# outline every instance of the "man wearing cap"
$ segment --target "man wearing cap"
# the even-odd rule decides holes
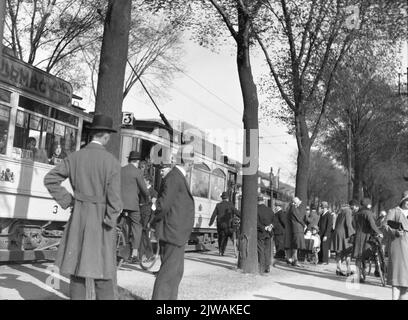
[[[194,162],[194,151],[189,144],[180,148],[177,155],[177,164],[167,173],[162,182],[158,196],[155,216],[156,228],[156,234],[159,240],[161,261],[161,265],[155,281],[152,298],[154,300],[176,300],[178,295],[178,288],[184,272],[184,259],[185,245],[188,241],[193,228],[195,209],[194,200],[187,183],[186,176]]]
[[[258,255],[259,273],[270,273],[271,257],[271,238],[273,226],[272,222],[274,214],[273,214],[272,210],[265,206],[263,196],[258,196],[257,217],[257,245]]]
[[[353,256],[356,260],[356,265],[359,271],[364,269],[362,263],[364,260],[364,255],[371,246],[369,240],[371,236],[382,236],[381,232],[376,225],[373,212],[371,210],[371,200],[368,198],[364,198],[361,202],[361,208],[359,212],[355,214],[354,221],[354,225],[356,233],[353,249]],[[364,279],[360,273],[360,281],[364,282]]]
[[[230,228],[231,230],[231,222],[234,216],[239,216],[238,210],[234,206],[231,202],[228,201],[228,197],[227,192],[222,192],[221,197],[222,201],[217,204],[210,219],[209,226],[211,226],[217,218],[217,230],[219,253],[222,257],[223,256],[226,248],[229,236],[233,237]]]
[[[384,233],[386,234],[387,244],[389,255],[389,259],[387,271],[387,283],[392,286],[392,300],[408,300],[408,190],[403,193],[403,194],[398,206],[392,209],[390,209],[383,224]]]
[[[356,207],[358,210],[358,202],[355,200],[351,200],[348,205],[346,204],[341,207],[340,212],[337,217],[334,231],[332,237],[331,249],[336,252],[336,265],[337,263],[336,275],[344,276],[348,276],[352,274],[350,267],[351,261],[349,250],[352,246],[352,243],[350,243],[350,238],[354,235],[355,231],[352,225],[353,217],[353,211],[356,211]],[[346,257],[346,266],[347,270],[344,274],[341,269],[342,261]]]
[[[70,275],[70,294],[72,300],[84,300],[86,296],[86,278],[94,278],[96,299],[103,300],[114,299],[114,282],[116,278],[116,244],[115,231],[117,218],[121,210],[120,183],[120,165],[118,161],[111,153],[107,152],[104,146],[109,142],[111,132],[115,132],[112,119],[104,115],[95,115],[90,129],[93,134],[92,141],[84,148],[71,154],[45,176],[44,181],[45,186],[52,196],[63,209],[73,208],[59,247],[56,262],[60,273]],[[73,191],[72,195],[60,184],[69,177]]]
[[[319,229],[319,233],[321,240],[321,249],[319,253],[319,263],[328,264],[329,262],[329,253],[331,242],[331,234],[333,226],[333,219],[332,215],[329,210],[329,206],[327,202],[323,201],[320,207],[321,215],[318,224]]]
[[[143,177],[143,173],[141,169],[138,168],[138,162],[139,158],[137,153],[135,151],[131,151],[128,158],[128,164],[121,168],[121,195],[123,206],[122,218],[126,218],[131,236],[132,257],[131,258],[132,262],[137,262],[138,258],[138,251],[140,244],[142,233],[141,214],[140,210],[139,195],[140,193],[150,203],[150,195]]]

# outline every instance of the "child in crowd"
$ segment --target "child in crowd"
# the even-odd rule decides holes
[[[305,235],[305,240],[311,240],[312,242],[311,247],[311,253],[308,254],[308,261],[310,261],[317,265],[318,261],[318,254],[320,250],[321,239],[320,238],[319,233],[318,235],[319,230],[317,226],[313,226],[310,231],[308,229]]]

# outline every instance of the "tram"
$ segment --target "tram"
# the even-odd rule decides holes
[[[69,218],[70,212],[61,208],[51,197],[43,184],[44,176],[65,157],[89,141],[89,134],[85,127],[92,122],[92,115],[71,103],[76,97],[73,92],[72,86],[67,82],[4,53],[0,67],[0,261],[13,261],[54,259],[65,224]],[[188,181],[195,200],[195,216],[194,229],[188,245],[198,250],[213,242],[216,231],[215,226],[209,227],[208,223],[215,206],[220,200],[220,194],[224,191],[228,191],[232,200],[235,196],[238,167],[228,163],[218,147],[208,142],[193,133],[175,131],[158,121],[132,121],[123,125],[121,131],[121,151],[120,160],[122,165],[126,164],[128,155],[131,150],[136,150],[145,166],[144,170],[153,177],[156,191],[162,179],[161,170],[164,164],[174,165],[175,156],[181,143],[188,141],[195,147],[195,164],[188,176]],[[68,190],[73,191],[67,179],[63,184]]]

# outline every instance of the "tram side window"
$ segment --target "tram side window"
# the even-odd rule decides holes
[[[44,118],[37,116],[18,110],[17,115],[14,142],[14,152],[16,157],[55,165],[61,162],[69,153],[73,152],[76,148],[77,130]]]
[[[217,169],[211,174],[211,199],[214,200],[220,200],[221,193],[225,190],[225,175],[221,170]]]
[[[209,170],[207,173],[207,167],[204,165],[194,165],[193,171],[192,172],[191,183],[191,187],[192,195],[195,196],[204,198],[208,198],[209,196],[209,190],[210,174]]]
[[[10,112],[9,108],[0,105],[0,154],[5,154],[6,152],[8,136],[8,132],[9,122]]]

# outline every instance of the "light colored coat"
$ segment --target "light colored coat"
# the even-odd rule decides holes
[[[387,225],[387,221],[393,221],[400,222],[404,230],[408,232],[408,220],[403,213],[399,206],[395,208],[390,209],[383,224],[383,230],[385,231],[388,241],[390,241],[390,257],[387,270],[387,281],[389,285],[400,287],[408,287],[408,233],[405,231],[403,236],[397,237],[395,235],[396,231]]]
[[[120,165],[117,159],[102,146],[96,143],[90,143],[88,146],[70,155],[60,164],[49,172],[44,179],[44,183],[49,192],[63,209],[73,206],[73,210],[65,229],[59,248],[56,264],[60,268],[60,273],[97,279],[112,279],[116,270],[116,220],[122,208],[120,189]],[[74,194],[70,194],[61,184],[66,178],[70,180]]]

